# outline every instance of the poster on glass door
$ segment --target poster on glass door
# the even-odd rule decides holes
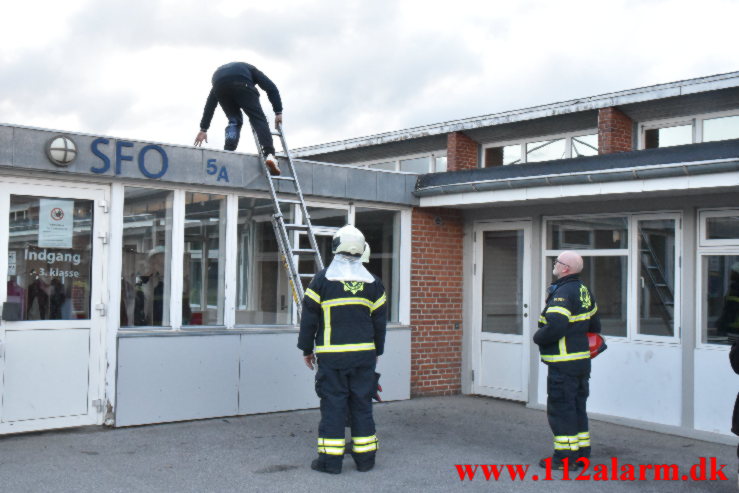
[[[44,248],[72,248],[73,242],[73,230],[74,200],[46,199],[39,199],[39,215],[38,246]]]

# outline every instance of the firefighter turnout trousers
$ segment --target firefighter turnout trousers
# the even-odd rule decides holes
[[[319,461],[324,462],[327,469],[340,471],[346,446],[345,435],[345,426],[348,420],[351,428],[351,453],[358,467],[374,465],[376,451],[378,447],[372,408],[372,397],[376,391],[377,383],[374,366],[368,366],[337,369],[321,366],[320,359],[316,376],[316,392],[320,399],[321,420],[319,425],[318,442]]]
[[[549,364],[547,382],[547,415],[550,427],[554,435],[554,460],[561,460],[567,457],[571,462],[580,457],[589,457],[591,448],[586,405],[589,392],[590,365],[579,365],[566,371],[558,364]]]

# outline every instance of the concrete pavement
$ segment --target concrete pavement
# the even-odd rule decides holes
[[[513,402],[473,396],[452,396],[415,399],[375,405],[380,447],[376,469],[365,473],[357,472],[350,457],[346,456],[343,474],[336,476],[310,471],[309,463],[314,458],[319,411],[309,410],[117,429],[95,427],[0,437],[0,491],[5,492],[133,492],[328,491],[457,491],[574,492],[581,491],[614,492],[737,492],[737,460],[735,447],[645,431],[597,421],[592,421],[593,463],[611,464],[612,457],[618,457],[619,465],[636,464],[636,478],[639,464],[678,464],[680,477],[703,457],[715,457],[729,481],[594,481],[562,481],[562,472],[552,472],[553,480],[544,482],[544,471],[535,464],[551,450],[551,437],[544,413]],[[455,464],[530,464],[526,479],[512,481],[506,469],[499,480],[486,481],[479,467],[474,480],[460,480]]]

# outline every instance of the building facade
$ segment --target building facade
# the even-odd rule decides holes
[[[728,363],[729,336],[738,325],[731,304],[739,277],[739,72],[631,90],[300,149],[295,152],[306,159],[390,169],[413,169],[421,173],[414,194],[421,199],[412,216],[411,301],[411,387],[413,395],[433,395],[463,392],[517,400],[542,409],[546,403],[546,371],[531,340],[551,276],[552,262],[562,250],[576,249],[585,259],[584,279],[596,295],[609,350],[594,362],[589,409],[596,416],[647,428],[712,437],[730,435],[731,410],[739,385]]]
[[[328,258],[331,234],[348,222],[362,229],[373,251],[369,269],[383,279],[390,296],[390,325],[386,355],[379,359],[385,400],[464,393],[511,399],[542,409],[546,401],[546,370],[531,339],[551,276],[552,261],[562,250],[575,249],[585,257],[584,279],[596,295],[609,350],[594,362],[589,411],[605,420],[728,441],[732,406],[739,386],[728,363],[729,335],[739,331],[730,303],[739,285],[739,72],[660,85],[297,149],[299,177],[324,258]],[[293,302],[273,238],[268,187],[255,156],[5,125],[0,127],[0,232],[0,248],[3,308],[0,323],[0,433],[104,423],[119,426],[316,407],[312,378],[295,346],[297,331]]]

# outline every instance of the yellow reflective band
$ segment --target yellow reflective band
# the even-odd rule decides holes
[[[353,444],[359,445],[363,445],[368,444],[373,442],[377,442],[377,438],[375,434],[371,436],[363,437],[352,437],[352,440]]]
[[[557,313],[562,315],[568,318],[570,318],[571,314],[570,310],[564,307],[558,306],[550,306],[552,307],[548,307],[545,313]]]
[[[589,439],[590,437],[590,436],[589,432],[581,432],[577,435],[579,439]]]
[[[321,304],[320,296],[313,290],[309,288],[308,288],[305,293],[305,297],[306,296],[313,300],[317,303]]]
[[[383,293],[383,295],[374,303],[373,304],[370,311],[374,311],[384,304],[385,304],[387,298],[385,293]]]
[[[546,318],[544,316],[540,316],[538,321],[541,323],[546,324],[547,322]]]
[[[559,354],[561,355],[565,355],[567,354],[566,345],[566,337],[563,337],[559,339],[558,344]]]
[[[317,353],[322,353],[351,352],[358,351],[375,350],[375,346],[374,342],[370,343],[349,344],[337,345],[330,345],[316,346],[315,351]]]
[[[329,347],[331,344],[331,331],[332,333],[331,324],[331,312],[330,307],[323,307],[324,321],[324,331],[323,338],[324,346]]]
[[[344,446],[345,444],[345,439],[336,439],[322,438],[318,438],[318,444],[319,446],[323,445],[328,446]]]
[[[579,443],[579,447],[581,448],[586,447],[590,447],[591,445],[590,440],[580,440]]]
[[[355,445],[351,448],[354,453],[364,453],[368,452],[375,451],[378,449],[377,443],[371,443],[373,444],[359,446]]]
[[[732,301],[739,302],[739,297],[735,296],[727,296],[726,299],[730,301]]]
[[[554,449],[557,450],[570,450],[570,446],[569,443],[563,443],[555,442],[554,445]]]
[[[585,313],[572,316],[569,316],[569,321],[572,322],[582,321],[589,320],[597,311],[597,305],[590,311]]]
[[[324,300],[321,304],[324,309],[330,307],[352,305],[360,305],[365,306],[372,309],[373,303],[369,299],[363,298],[339,298],[325,301]]]
[[[557,442],[561,442],[568,443],[569,441],[569,436],[554,436],[554,441]]]
[[[321,453],[329,455],[344,455],[344,448],[343,446],[341,447],[318,447],[318,453]]]
[[[561,355],[541,355],[542,361],[553,362],[569,361],[590,358],[590,351],[584,352],[572,353]]]

